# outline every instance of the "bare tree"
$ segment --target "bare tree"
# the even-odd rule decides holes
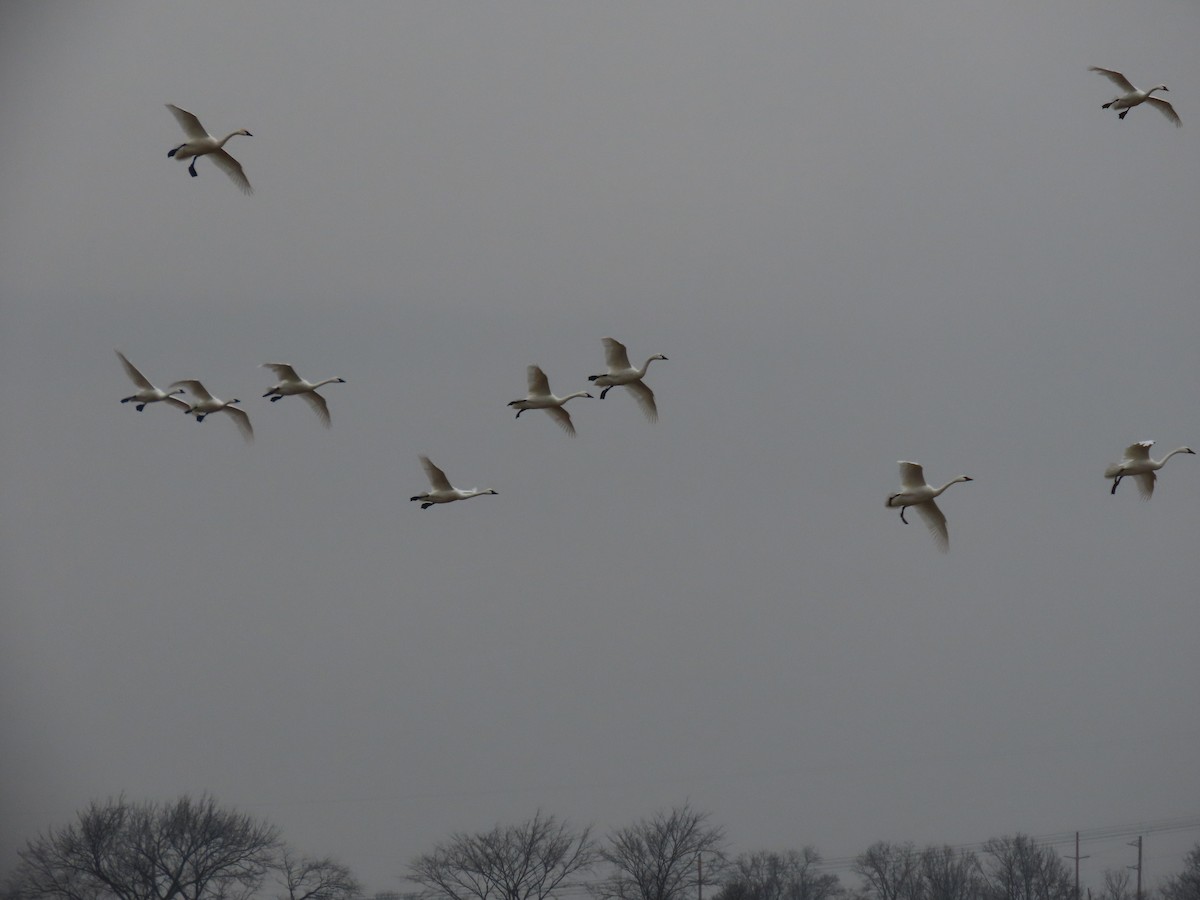
[[[363,895],[362,887],[347,867],[328,858],[316,859],[308,857],[296,857],[289,849],[284,849],[280,855],[278,866],[280,883],[287,893],[280,896],[280,900],[359,900]]]
[[[852,870],[863,879],[866,893],[877,900],[922,900],[924,887],[921,875],[921,856],[915,849],[912,843],[894,844],[887,842],[877,842],[855,859]]]
[[[577,833],[553,816],[544,816],[539,810],[531,820],[518,825],[493,828],[490,832],[475,834],[457,833],[431,853],[418,857],[409,865],[409,878],[424,888],[427,895],[455,900],[544,900],[565,884],[571,876],[592,866],[597,855],[587,827]]]
[[[968,850],[957,850],[947,845],[942,847],[929,846],[920,853],[920,872],[925,900],[978,900],[982,889],[982,879],[978,857]]]
[[[1039,846],[1029,835],[1018,834],[1011,837],[990,839],[984,846],[985,861],[983,868],[985,882],[984,897],[988,900],[1074,900],[1073,879],[1061,857],[1050,847]]]
[[[1103,874],[1104,885],[1099,895],[1100,900],[1133,900],[1133,891],[1130,886],[1132,879],[1130,871],[1126,868],[1106,869]]]
[[[708,824],[709,814],[696,811],[685,804],[611,833],[606,847],[600,851],[600,857],[613,867],[613,874],[593,887],[594,893],[606,900],[690,900],[702,884],[716,884],[724,861],[724,829]]]
[[[1161,896],[1166,900],[1200,900],[1200,842],[1188,852],[1185,858],[1183,871],[1178,874],[1168,877],[1160,887]]]
[[[48,831],[27,842],[9,883],[12,897],[29,900],[244,900],[259,888],[279,846],[276,828],[217,806],[215,800],[204,795],[196,801],[185,795],[170,805],[132,804],[122,798],[101,803],[93,801],[73,824]]]
[[[733,863],[715,900],[832,900],[845,893],[836,874],[821,872],[817,868],[821,862],[821,855],[813,847],[805,847],[799,851],[791,850],[783,853],[761,852],[740,855]]]

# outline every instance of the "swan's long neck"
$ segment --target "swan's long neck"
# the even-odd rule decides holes
[[[961,476],[946,483],[935,490],[933,496],[936,497],[940,495],[953,484],[970,480],[964,476]]]
[[[652,362],[659,357],[649,357],[645,362],[642,367],[638,370],[639,374],[639,377],[645,375],[651,362]]]
[[[235,131],[228,134],[221,138],[217,144],[217,148],[222,148],[227,141],[233,137],[242,133],[241,131]]]
[[[335,383],[340,381],[340,379],[336,377],[332,378],[328,378],[319,382],[313,386],[313,390],[327,384]]]
[[[561,400],[560,405],[565,403],[571,399],[579,397],[589,396],[587,391],[579,391],[562,397]]]
[[[1193,453],[1192,449],[1185,447],[1180,447],[1166,454],[1161,460],[1157,462],[1157,467],[1161,468],[1172,456],[1182,453]]]
[[[1164,85],[1160,85],[1147,90],[1145,95],[1148,99],[1155,91],[1163,90],[1167,90],[1167,87]]]

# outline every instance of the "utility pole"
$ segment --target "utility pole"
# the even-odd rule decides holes
[[[1075,851],[1074,856],[1066,856],[1065,858],[1074,860],[1075,864],[1075,879],[1074,894],[1075,900],[1081,900],[1080,895],[1080,887],[1079,883],[1080,871],[1079,860],[1090,857],[1087,855],[1081,856],[1079,852],[1080,847],[1079,844],[1080,839],[1078,830],[1075,835]]]
[[[1128,846],[1136,846],[1138,851],[1137,865],[1128,867],[1136,870],[1137,874],[1136,883],[1136,900],[1142,900],[1142,870],[1143,848],[1143,837],[1139,835],[1136,842],[1129,842]]]
[[[697,900],[702,900],[702,857],[698,852],[697,857]],[[1138,899],[1140,900],[1140,895]]]

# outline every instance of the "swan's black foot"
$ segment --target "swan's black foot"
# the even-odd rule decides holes
[[[197,172],[195,168],[195,157],[189,167],[189,172],[192,177],[197,177]]]
[[[168,157],[173,158],[176,154],[180,147],[172,148],[168,153]]]
[[[146,404],[142,403],[144,404],[139,404],[135,407],[137,411],[142,412],[145,408]]]
[[[202,422],[205,418],[207,414],[196,415],[196,421],[198,422]]]
[[[1123,120],[1126,116],[1129,110],[1125,110],[1121,112],[1120,111],[1118,118]]]
[[[904,524],[909,524],[905,516],[905,512],[908,507],[902,507],[900,513],[900,518]]]
[[[515,416],[515,419],[519,419],[519,418],[521,414],[524,410],[518,410]]]
[[[412,496],[414,497],[410,497],[410,502],[413,501],[417,501],[421,499],[421,497],[419,496]]]
[[[434,505],[433,503],[424,503],[420,506],[422,510],[427,509]]]
[[[271,397],[271,402],[275,402],[281,399],[282,395],[276,395]],[[268,395],[263,395],[266,396]]]
[[[1117,476],[1114,480],[1112,487],[1110,491],[1110,495],[1115,495],[1116,490],[1123,476]]]
[[[122,404],[127,403],[135,399],[135,397],[131,396],[132,397],[128,397],[124,398],[120,401]]]
[[[597,380],[600,376],[598,375],[588,376],[588,380],[593,382]]]
[[[609,386],[604,389],[599,396],[600,398],[601,399],[605,399],[604,398],[610,389],[611,391],[611,386]]]

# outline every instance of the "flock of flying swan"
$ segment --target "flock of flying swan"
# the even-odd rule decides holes
[[[137,392],[122,399],[121,403],[136,402],[137,411],[143,411],[148,403],[163,402],[183,410],[201,422],[211,413],[225,412],[235,423],[247,442],[253,441],[254,433],[248,414],[236,405],[242,403],[240,399],[222,400],[213,396],[198,379],[187,379],[173,382],[167,392],[158,388],[137,369],[120,350],[117,354],[128,376],[138,388]],[[271,369],[279,380],[262,395],[274,402],[285,396],[300,395],[307,401],[325,427],[330,427],[331,422],[327,402],[315,389],[331,383],[345,383],[345,379],[336,376],[313,384],[301,378],[290,365],[282,363],[265,363],[262,367]],[[179,399],[177,395],[191,393],[191,402]]]
[[[198,379],[172,382],[168,391],[157,388],[119,351],[116,352],[137,391],[120,402],[135,402],[139,412],[152,403],[163,402],[184,410],[198,421],[217,411],[229,415],[249,443],[254,437],[248,414],[236,406],[241,400],[221,400],[213,396]],[[887,498],[886,507],[899,508],[901,521],[907,525],[906,510],[914,509],[927,525],[940,551],[948,551],[949,539],[946,518],[935,501],[952,485],[974,480],[963,474],[936,488],[926,482],[922,465],[912,461],[899,461],[901,489]],[[169,158],[190,159],[189,174],[197,177],[196,160],[207,155],[247,195],[253,191],[241,165],[223,147],[234,135],[253,136],[242,128],[218,138],[208,133],[195,115],[171,104],[167,104],[188,139],[168,152]],[[604,398],[613,387],[625,387],[633,396],[649,421],[657,421],[658,413],[654,392],[643,382],[652,361],[668,359],[660,353],[647,358],[641,367],[632,366],[625,346],[611,337],[602,338],[608,371],[588,377]],[[1149,454],[1154,441],[1140,441],[1127,447],[1121,460],[1107,467],[1103,477],[1112,480],[1111,495],[1125,477],[1134,476],[1142,499],[1152,497],[1158,472],[1175,455],[1196,453],[1189,447],[1179,447],[1156,461]],[[594,398],[590,392],[580,390],[560,397],[550,390],[547,374],[537,365],[527,367],[527,396],[508,403],[519,419],[523,411],[542,409],[571,436],[577,434],[566,402],[578,398]],[[301,378],[292,366],[284,363],[265,363],[280,381],[262,395],[275,402],[286,396],[302,396],[326,428],[331,424],[327,402],[316,390],[330,383],[346,383],[340,376],[313,383]],[[1144,91],[1138,89],[1120,72],[1091,65],[1088,70],[1104,75],[1123,92],[1101,107],[1116,110],[1121,120],[1136,106],[1149,103],[1178,127],[1182,121],[1169,102],[1152,94],[1169,89],[1163,83]],[[424,456],[419,457],[431,486],[429,490],[409,499],[421,502],[421,508],[498,493],[491,489],[459,489],[452,486],[444,472]],[[178,398],[190,392],[191,402]]]

